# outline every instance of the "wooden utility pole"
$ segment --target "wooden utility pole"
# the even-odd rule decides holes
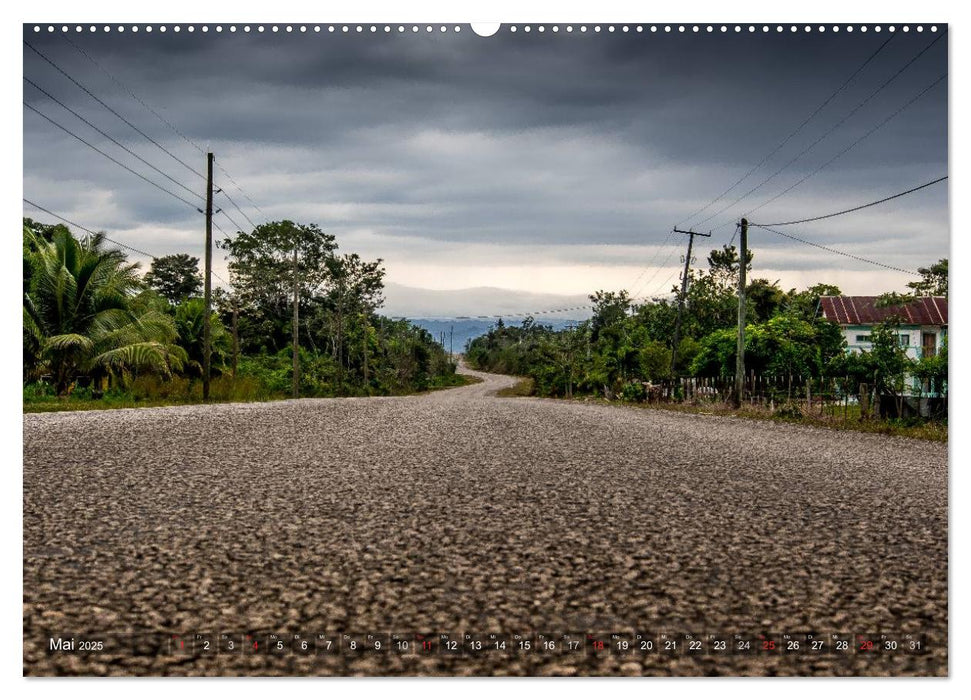
[[[295,399],[299,397],[299,295],[298,270],[298,262],[296,241],[294,241],[293,256],[293,299],[292,332],[293,374],[292,395]]]
[[[233,301],[232,332],[233,336],[233,356],[232,375],[234,380],[237,378],[239,347],[238,324],[238,299],[234,294]]]
[[[747,256],[748,252],[747,241],[748,222],[746,218],[742,218],[740,222],[739,284],[738,291],[738,321],[735,389],[735,407],[741,407],[743,400],[745,377],[745,368],[744,351],[745,347],[746,277]]]
[[[364,382],[367,395],[370,395],[369,375],[368,356],[369,330],[369,316],[366,310],[362,314],[362,323],[364,331],[363,336],[363,368]]]
[[[688,284],[694,236],[710,237],[712,233],[705,234],[692,231],[685,231],[675,228],[672,230],[676,233],[681,233],[689,236],[689,240],[682,280],[682,286],[679,301],[673,340],[671,366],[671,373],[672,379],[675,375],[678,348],[680,340],[680,332]]]
[[[210,395],[211,357],[211,332],[212,290],[211,280],[212,272],[212,227],[213,205],[213,167],[214,155],[210,151],[207,155],[207,188],[205,217],[206,221],[205,226],[204,298],[205,312],[203,322],[204,347],[203,352],[203,400],[208,402]]]

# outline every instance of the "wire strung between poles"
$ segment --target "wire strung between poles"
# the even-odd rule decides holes
[[[855,207],[830,214],[798,220],[766,224],[757,224],[753,223],[750,225],[763,227],[776,226],[782,226],[812,222],[835,217],[854,212],[870,207],[878,205],[937,184],[948,179],[949,176],[944,176],[935,180],[879,200]]]

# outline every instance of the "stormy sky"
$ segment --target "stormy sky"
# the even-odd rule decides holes
[[[582,295],[597,289],[627,289],[639,296],[666,294],[677,279],[686,236],[670,233],[675,224],[714,234],[694,249],[699,267],[710,250],[731,240],[739,216],[764,224],[822,215],[866,203],[948,174],[947,78],[926,89],[947,72],[947,40],[928,30],[894,33],[884,32],[761,32],[667,33],[579,30],[503,30],[488,39],[463,31],[379,31],[294,32],[219,32],[108,32],[35,33],[29,24],[23,37],[78,82],[175,156],[204,173],[207,147],[243,192],[217,168],[216,179],[246,216],[219,193],[215,202],[239,226],[284,218],[316,224],[336,235],[342,250],[386,260],[389,311],[411,315],[420,304],[421,291],[486,287],[520,290],[533,304],[539,295]],[[203,252],[202,178],[133,130],[25,44],[24,76],[189,190],[145,165],[25,81],[23,100],[101,150],[193,204],[166,195],[24,107],[24,197],[64,217],[153,255]],[[949,255],[948,188],[946,182],[859,213],[778,229],[803,239],[908,271]],[[752,228],[753,276],[778,280],[787,288],[825,280],[857,295],[902,289],[909,276]],[[783,147],[768,155],[870,58],[870,62]],[[466,313],[492,313],[490,294],[469,295]],[[23,214],[48,223],[55,219],[25,204]],[[722,198],[695,215],[759,163],[759,167]],[[492,300],[508,309],[516,295],[496,293]],[[229,234],[236,226],[222,213],[214,221]],[[226,278],[223,252],[215,251],[215,270]],[[128,90],[172,125],[153,115]]]

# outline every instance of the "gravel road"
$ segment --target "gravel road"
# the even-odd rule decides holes
[[[474,372],[483,383],[411,397],[313,400],[24,415],[24,673],[122,675],[483,675],[947,674],[947,445],[884,436],[579,402],[495,397],[512,378]],[[510,653],[462,656],[383,653],[327,655],[236,653],[210,657],[167,653],[173,635],[213,634],[450,633],[628,633],[638,631],[675,634],[816,632],[926,634],[926,654],[816,656],[769,653],[725,656]],[[108,638],[108,648],[100,654],[48,653],[49,638]],[[114,645],[135,645],[145,653],[129,654]]]

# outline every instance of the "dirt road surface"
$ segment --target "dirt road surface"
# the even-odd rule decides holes
[[[477,373],[483,383],[411,397],[332,399],[24,415],[24,673],[122,675],[712,675],[716,674],[933,675],[947,674],[947,446],[885,436],[587,403],[494,396],[512,378]],[[274,654],[265,642],[271,633],[294,645],[292,635],[401,634],[413,640],[418,632],[463,641],[463,633],[538,634],[738,634],[825,633],[925,635],[926,653],[860,654],[830,654],[621,654],[596,652],[591,638],[582,653],[528,651],[456,655],[397,652]],[[258,652],[205,654],[173,647],[202,633],[218,648],[221,633],[263,642]],[[50,639],[105,640],[101,653],[49,652]]]

